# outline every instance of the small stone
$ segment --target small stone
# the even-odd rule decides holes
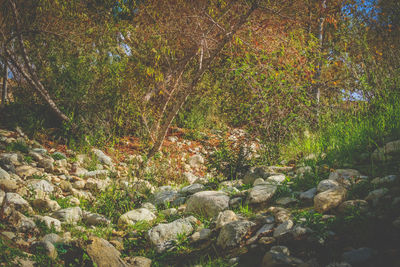
[[[9,180],[10,179],[10,175],[7,173],[9,172],[7,172],[1,168],[0,169],[0,180],[5,179],[5,180]]]
[[[317,191],[318,193],[326,191],[332,189],[338,188],[340,186],[338,182],[334,180],[325,179],[327,180],[323,180],[318,184],[317,189]]]
[[[198,154],[191,156],[188,160],[188,164],[193,168],[197,168],[201,167],[204,163],[204,158],[200,155],[196,155]]]
[[[286,176],[283,174],[275,174],[277,175],[273,175],[269,177],[265,180],[266,183],[275,184],[279,184],[283,183],[286,179]]]
[[[268,203],[275,193],[277,189],[276,185],[272,185],[266,184],[268,185],[261,185],[255,186],[249,190],[248,200],[249,204],[255,204]]]
[[[300,193],[299,198],[304,201],[312,201],[317,192],[317,188],[312,188],[304,192]]]
[[[377,189],[370,192],[365,199],[367,201],[372,201],[374,205],[379,201],[379,199],[383,197],[389,190],[386,188],[379,188],[381,189]]]
[[[293,221],[289,220],[288,220],[284,222],[277,227],[276,228],[273,233],[273,237],[277,238],[289,232],[292,228],[294,224],[293,225]]]
[[[32,248],[35,252],[35,250],[39,252],[39,253],[43,251],[44,251],[47,256],[52,259],[56,259],[58,255],[57,250],[53,244],[47,241],[41,241],[33,243]]]
[[[0,189],[6,192],[15,192],[19,187],[17,182],[13,180],[3,179],[1,180],[0,181]]]
[[[322,192],[318,194],[314,197],[314,209],[318,212],[322,213],[327,211],[333,208],[335,208],[342,203],[345,199],[346,195],[346,191],[344,188],[338,187],[339,188],[332,189]]]
[[[173,201],[177,198],[179,197],[179,195],[177,191],[173,190],[163,190],[165,191],[161,191],[154,194],[154,204],[158,206],[159,205],[167,205],[167,203],[169,203]]]
[[[254,181],[253,186],[261,185],[266,183],[263,178],[258,178]]]
[[[343,214],[350,213],[355,212],[353,211],[358,211],[362,213],[364,213],[368,211],[368,202],[364,200],[349,200],[340,204],[338,208],[338,212]]]
[[[125,262],[120,258],[120,252],[106,240],[95,236],[91,236],[93,237],[89,237],[88,241],[83,244],[82,247],[87,253],[91,260],[99,267],[111,267],[109,266],[118,267],[123,267],[127,266]]]
[[[188,186],[183,187],[180,191],[180,193],[186,195],[190,195],[204,190],[204,185],[194,183]]]
[[[229,202],[229,198],[226,194],[222,192],[212,191],[202,191],[192,195],[187,202],[186,212],[191,212],[203,216],[210,218],[216,216],[219,212],[224,210],[228,208]]]
[[[80,221],[81,220],[83,215],[80,207],[69,207],[71,208],[67,208],[59,210],[55,212],[53,212],[51,216],[64,222],[71,223],[75,223]]]
[[[253,222],[241,220],[242,221],[234,221],[227,224],[223,226],[217,239],[217,245],[224,249],[226,249],[236,247],[247,234],[255,225]]]
[[[60,230],[61,232],[61,222],[57,219],[47,216],[43,216],[35,215],[34,218],[35,220],[39,220],[39,221],[44,223],[47,227],[48,229],[52,229],[54,227],[55,230],[59,232]]]
[[[135,267],[151,267],[151,259],[149,259],[144,257],[138,256],[137,256],[130,258],[126,259],[126,262],[130,265],[128,266]]]
[[[290,197],[285,197],[281,198],[280,197],[277,201],[276,199],[276,204],[284,206],[286,206],[297,202],[297,199]]]
[[[122,215],[121,216],[118,221],[118,225],[122,226],[127,225],[133,225],[138,222],[141,221],[151,221],[155,219],[156,215],[152,212],[145,208],[141,208],[133,210],[132,210]]]
[[[230,210],[226,210],[219,213],[216,219],[216,227],[217,229],[222,227],[226,224],[235,221],[239,220],[238,219],[237,215],[232,211]]]
[[[47,199],[35,199],[32,204],[33,204],[33,207],[41,211],[55,211],[61,209],[60,205],[56,202],[58,201]]]
[[[108,219],[104,216],[99,214],[87,212],[83,212],[83,220],[87,223],[85,224],[97,226],[98,225],[107,225],[111,223],[109,219]]]
[[[364,247],[364,248],[355,249],[344,253],[342,255],[342,260],[349,263],[353,265],[359,264],[366,263],[373,257],[374,253],[373,249]]]
[[[92,151],[96,156],[100,162],[101,163],[106,165],[111,166],[113,165],[112,160],[109,156],[108,156],[102,151],[98,149],[92,149]]]
[[[203,240],[207,240],[210,236],[212,232],[210,229],[205,228],[201,229],[201,230],[196,232],[191,236],[191,240],[194,242],[202,241]]]

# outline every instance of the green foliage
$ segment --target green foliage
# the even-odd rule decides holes
[[[5,240],[1,239],[0,240],[0,260],[4,266],[9,267],[15,266],[14,260],[18,257],[22,258],[26,258],[27,256],[20,250],[13,247],[9,246]]]
[[[4,149],[8,152],[19,151],[23,153],[28,153],[29,151],[29,146],[23,141],[17,141],[6,145],[6,149]]]
[[[252,210],[248,205],[249,204],[243,204],[241,203],[237,209],[235,210],[238,214],[239,213],[248,218],[251,218],[255,216],[255,214]]]
[[[37,227],[40,231],[42,235],[44,235],[52,233],[57,233],[57,232],[53,224],[52,224],[50,229],[44,222],[40,220],[36,220],[35,222]]]
[[[95,201],[86,207],[92,211],[103,215],[110,219],[113,223],[117,223],[118,220],[121,215],[131,210],[136,206],[140,204],[141,198],[133,191],[128,190],[121,188],[118,185],[114,184],[107,188],[104,192],[100,192],[96,197]]]
[[[50,156],[55,160],[59,160],[66,159],[66,158],[63,154],[59,153],[54,153]]]
[[[312,211],[304,210],[306,211],[301,211],[296,213],[293,217],[295,223],[298,223],[307,227],[311,229],[316,237],[324,239],[328,237],[329,236],[329,232],[333,223],[334,223],[335,218],[324,219],[322,214]]]
[[[222,139],[215,152],[208,156],[208,162],[207,166],[210,170],[215,169],[219,173],[223,175],[229,179],[237,179],[241,175],[245,173],[251,165],[251,161],[247,159],[248,153],[244,146],[240,143],[238,148],[233,149],[229,143]]]

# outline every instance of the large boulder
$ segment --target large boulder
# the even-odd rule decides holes
[[[152,228],[148,232],[148,236],[149,240],[156,248],[158,252],[164,251],[171,243],[171,241],[176,241],[179,235],[187,235],[191,234],[194,230],[194,224],[198,224],[198,220],[194,216],[189,216],[189,217],[178,219],[170,223],[160,224]]]
[[[141,221],[151,221],[155,219],[156,215],[152,212],[149,210],[145,208],[141,208],[133,210],[127,212],[120,216],[119,220],[118,221],[118,225],[122,226],[127,225],[133,225],[138,222]]]
[[[341,204],[345,199],[346,195],[346,189],[345,189],[341,187],[337,187],[337,188],[330,189],[326,191],[322,192],[318,194],[314,197],[314,209],[318,212],[322,213],[334,208],[335,208]]]
[[[193,213],[210,218],[211,217],[217,216],[219,212],[224,210],[228,208],[229,204],[229,197],[225,193],[217,191],[203,191],[194,194],[188,199],[187,203],[186,212]]]
[[[248,198],[247,199],[250,205],[251,204],[256,204],[267,203],[272,198],[275,193],[277,189],[277,186],[272,184],[262,184],[255,186],[249,190]]]
[[[2,207],[0,211],[0,217],[4,218],[8,216],[14,211],[27,212],[32,213],[33,211],[31,207],[27,201],[18,194],[16,193],[6,193],[4,198]]]
[[[217,245],[224,249],[228,249],[233,248],[239,245],[242,240],[255,224],[255,223],[249,221],[243,220],[239,220],[241,221],[234,221],[224,225],[221,230],[217,240]]]
[[[0,180],[4,179],[8,180],[10,179],[10,175],[7,173],[9,172],[7,172],[0,167]]]

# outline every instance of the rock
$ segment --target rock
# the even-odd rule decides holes
[[[154,194],[154,204],[158,206],[159,205],[167,205],[167,203],[169,203],[173,201],[180,196],[177,191],[173,190],[164,190]]]
[[[92,178],[90,178],[86,180],[85,188],[91,191],[96,192],[105,191],[105,190],[110,183],[110,180],[108,179],[103,180]]]
[[[157,209],[152,203],[148,202],[146,202],[142,204],[141,207],[142,208],[148,209],[150,211],[154,213],[158,212],[157,211]]]
[[[120,252],[106,240],[95,236],[91,236],[82,246],[83,248],[94,263],[99,267],[125,267],[129,266],[120,258]]]
[[[299,198],[304,201],[312,201],[317,192],[317,188],[312,188],[304,192],[300,193]]]
[[[266,183],[263,178],[258,178],[254,181],[253,186],[254,186],[266,184]]]
[[[0,181],[0,189],[6,192],[15,192],[19,187],[17,182],[13,180],[3,179],[1,180]]]
[[[129,265],[131,267],[151,267],[151,260],[147,258],[139,256],[137,256],[130,258],[126,259],[126,261]]]
[[[282,223],[277,227],[275,229],[273,233],[273,237],[277,238],[289,232],[292,228],[294,224],[293,225],[293,221],[289,220],[286,221]]]
[[[61,209],[60,205],[56,202],[58,201],[47,199],[35,199],[32,204],[33,204],[33,207],[41,211],[55,211]]]
[[[47,241],[38,241],[40,242],[35,242],[33,243],[31,248],[32,250],[38,252],[36,253],[41,253],[45,252],[46,255],[53,260],[57,258],[58,255],[57,250],[53,244]]]
[[[41,241],[45,242],[49,242],[53,244],[62,243],[63,241],[63,239],[58,235],[54,233],[50,233],[48,234],[47,234],[43,237],[42,237]]]
[[[104,216],[99,214],[87,212],[83,211],[83,221],[84,221],[87,223],[85,224],[97,226],[98,225],[107,225],[111,223],[109,219],[108,219]]]
[[[340,186],[338,182],[335,180],[325,179],[327,180],[324,180],[320,181],[317,187],[317,191],[318,193],[326,191],[330,189],[334,189]]]
[[[339,188],[330,189],[326,191],[322,192],[318,194],[314,197],[314,209],[318,212],[323,213],[333,208],[335,208],[339,205],[345,200],[346,194],[346,190],[341,187],[337,187]]]
[[[39,221],[44,223],[48,228],[48,229],[52,229],[53,226],[55,230],[59,232],[60,230],[61,232],[61,222],[57,219],[48,216],[44,216],[36,215],[34,217],[35,220],[39,220]]]
[[[106,165],[111,166],[113,165],[112,160],[109,156],[108,156],[102,151],[98,149],[92,149],[92,151],[96,156],[98,158],[99,162]]]
[[[188,164],[193,168],[197,168],[201,167],[204,163],[204,158],[200,155],[196,154],[188,158]]]
[[[73,183],[73,188],[78,189],[83,189],[85,187],[86,183],[86,182],[82,180],[78,180]],[[72,192],[72,189],[71,190]]]
[[[247,199],[249,203],[250,204],[255,204],[268,203],[273,196],[277,189],[277,185],[271,185],[268,184],[264,185],[259,185],[255,186],[249,190],[249,194]]]
[[[132,225],[140,221],[151,221],[155,219],[157,217],[154,213],[149,210],[145,208],[140,208],[138,209],[132,210],[120,216],[118,223],[119,226]]]
[[[171,216],[176,215],[178,212],[178,210],[174,208],[168,208],[170,209],[166,209],[160,212],[162,213],[166,216],[168,217]]]
[[[369,193],[365,199],[366,201],[370,201],[374,204],[372,205],[376,205],[381,198],[389,191],[387,188],[379,188],[381,189],[377,189],[370,192]]]
[[[374,254],[374,253],[373,249],[364,247],[364,248],[355,249],[344,253],[342,255],[342,260],[349,263],[353,265],[357,264],[367,264],[369,260],[371,260]]]
[[[274,226],[275,225],[271,223],[269,224],[264,224],[256,233],[256,234],[249,239],[246,244],[248,245],[253,243],[258,240],[260,236],[266,235],[272,232],[272,230]]]
[[[52,193],[54,190],[54,185],[49,182],[45,180],[40,180],[32,179],[28,181],[28,187],[32,188],[34,190],[40,190],[43,192],[48,193]]]
[[[204,228],[199,231],[195,232],[191,237],[192,242],[196,242],[204,240],[207,240],[210,236],[212,232],[210,229]]]
[[[1,168],[0,169],[0,180],[5,179],[5,180],[9,180],[10,179],[10,175],[7,173],[9,172],[7,172]]]
[[[176,240],[178,235],[187,235],[193,232],[194,228],[193,225],[198,223],[198,220],[192,216],[187,217],[179,219],[174,221],[170,223],[160,224],[152,228],[148,232],[148,236],[149,240],[156,248],[159,253],[165,250],[168,242]]]
[[[146,194],[147,192],[154,193],[155,189],[153,185],[148,181],[144,180],[141,180],[136,182],[132,185],[132,189],[136,190],[136,191],[141,193]]]
[[[346,262],[331,262],[333,263],[329,263],[326,267],[352,267],[352,265]]]
[[[396,218],[392,223],[392,225],[398,229],[400,229],[400,216]]]
[[[397,179],[398,178],[397,175],[389,175],[381,178],[377,177],[372,180],[371,183],[377,185],[383,184],[387,184],[394,183]]]
[[[216,216],[219,212],[224,210],[228,208],[229,202],[229,197],[225,193],[216,191],[202,191],[192,195],[187,202],[186,212],[190,213],[191,212],[203,216],[210,218]]]
[[[271,248],[271,250],[264,255],[261,267],[269,267],[298,266],[303,263],[301,260],[290,256],[290,253],[288,248],[283,246],[275,246]]]
[[[5,198],[6,192],[4,192],[4,191],[0,189],[0,208],[2,206],[4,198]]]
[[[49,152],[45,149],[43,148],[34,148],[33,147],[32,152],[39,154],[43,156]]]
[[[277,175],[273,175],[269,177],[265,180],[266,183],[275,184],[279,184],[283,183],[286,179],[286,176],[283,174],[275,174]]]
[[[400,140],[396,140],[398,141],[393,141],[388,143],[384,146],[380,148],[378,148],[373,152],[371,156],[373,160],[378,160],[382,161],[391,159],[391,155],[398,153],[400,150]]]
[[[301,167],[297,168],[296,173],[296,174],[298,178],[302,178],[307,174],[313,173],[312,172],[312,167],[310,166],[303,166],[305,167]]]
[[[204,185],[199,184],[195,183],[188,186],[183,187],[180,191],[181,194],[186,195],[190,195],[204,190]]]
[[[253,184],[254,182],[257,178],[261,178],[265,179],[269,177],[271,175],[276,173],[272,171],[265,166],[259,166],[257,167],[253,167],[244,175],[243,179],[243,183],[246,184]]]
[[[342,214],[347,214],[351,213],[355,211],[360,211],[358,212],[364,213],[368,211],[368,202],[364,200],[349,200],[340,204],[338,208],[338,212]]]
[[[23,166],[18,166],[16,169],[16,173],[19,177],[24,178],[29,177],[37,173],[38,171],[37,169],[29,165],[21,165]]]
[[[352,169],[338,169],[333,172],[331,172],[328,179],[337,181],[338,182],[342,185],[346,185],[347,186],[351,184],[351,181],[356,179],[357,178],[361,177],[361,175],[359,171]]]
[[[285,206],[298,202],[298,200],[294,198],[290,197],[283,197],[276,200],[276,204],[280,205]]]
[[[217,245],[224,249],[234,248],[235,247],[239,245],[241,241],[247,234],[251,229],[251,228],[255,226],[255,223],[249,221],[241,220],[239,221],[234,221],[227,224],[223,226],[217,239]]]
[[[6,193],[4,198],[2,207],[0,213],[0,218],[4,218],[10,215],[14,210],[24,212],[34,213],[31,207],[27,201],[18,194],[16,193]]]
[[[291,214],[291,212],[287,209],[280,207],[271,207],[267,210],[272,213],[273,213],[275,219],[273,220],[276,221],[278,223],[282,223],[286,221],[290,218]]]
[[[10,224],[19,232],[24,232],[32,234],[37,233],[37,230],[35,222],[31,219],[27,217],[20,212],[15,210],[12,210],[10,215],[9,215],[7,219]]]
[[[237,215],[232,211],[230,210],[226,210],[219,213],[216,219],[216,227],[217,229],[222,227],[226,224],[235,221],[239,220],[238,219]]]
[[[46,158],[41,157],[43,158],[39,161],[39,166],[45,169],[45,171],[50,172],[52,172],[54,169],[54,159],[49,157],[44,157]]]
[[[62,190],[65,192],[72,192],[73,187],[71,183],[68,181],[61,181],[59,185],[59,186],[61,189]],[[83,187],[79,189],[85,188]],[[83,185],[85,185],[84,183]]]
[[[110,171],[104,170],[94,170],[96,171],[91,171],[83,173],[81,176],[83,176],[85,178],[106,178],[109,172]]]
[[[292,228],[291,233],[294,239],[295,240],[299,240],[305,238],[303,237],[307,237],[308,234],[312,233],[312,230],[310,228],[302,226],[303,225],[296,225],[296,226]]]
[[[199,178],[199,177],[190,172],[184,172],[183,175],[184,179],[191,184],[195,183]]]
[[[74,223],[79,222],[82,218],[83,214],[81,208],[79,207],[71,207],[69,208],[61,209],[57,211],[52,213],[51,217],[53,217],[60,220],[60,221],[68,223]]]

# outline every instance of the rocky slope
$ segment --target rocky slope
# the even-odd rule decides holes
[[[45,149],[37,142],[29,139],[20,131],[0,130],[0,216],[1,266],[238,266],[400,266],[400,180],[396,169],[389,175],[368,177],[354,169],[331,169],[325,165],[281,166],[260,166],[251,168],[240,180],[220,181],[206,172],[204,155],[211,153],[204,148],[194,149],[183,158],[185,171],[178,181],[169,185],[157,186],[156,179],[143,175],[138,179],[134,173],[142,158],[138,155],[124,155],[124,161],[118,162],[100,150],[94,149],[87,154],[77,154],[72,151],[61,152]],[[397,146],[386,143],[385,147],[374,152],[373,157],[380,160],[396,157]],[[169,142],[182,146],[178,139],[170,138]],[[147,169],[158,168],[159,164],[148,164]]]

